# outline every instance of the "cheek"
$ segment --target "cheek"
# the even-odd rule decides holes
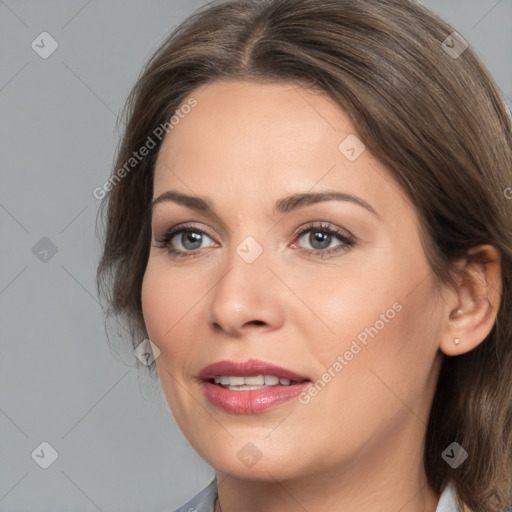
[[[143,314],[146,327],[149,337],[159,348],[164,353],[171,349],[171,343],[175,331],[179,325],[179,320],[184,318],[193,303],[193,288],[184,284],[167,270],[150,258],[143,278],[141,296]]]
[[[173,268],[164,258],[150,257],[142,283],[141,298],[143,314],[148,336],[151,340],[160,350],[160,356],[157,360],[157,367],[164,365],[166,369],[178,378],[191,374],[193,365],[196,364],[197,358],[205,355],[209,347],[205,347],[204,343],[198,343],[199,328],[206,322],[205,302],[208,291],[215,283],[208,274],[208,269],[201,272]]]
[[[345,374],[344,378],[333,379],[344,387],[347,383],[341,383],[346,378],[351,381],[350,388],[357,382],[363,396],[366,390],[391,394],[379,377],[394,390],[414,394],[425,384],[437,353],[439,330],[439,310],[436,306],[436,294],[429,268],[421,254],[406,254],[398,261],[395,251],[393,259],[383,254],[378,265],[361,265],[365,270],[364,275],[353,272],[340,272],[336,278],[326,276],[322,279],[316,279],[313,286],[305,281],[297,283],[297,293],[314,314],[296,315],[308,345],[307,350],[315,356],[320,364],[318,368],[330,369],[337,375]],[[336,364],[341,356],[343,368]]]
[[[161,313],[165,307],[165,297],[162,293],[162,282],[157,279],[157,275],[152,269],[151,263],[149,261],[143,279],[141,293],[141,299],[143,315],[147,331],[150,339],[154,342],[161,337],[161,331],[163,330],[162,319],[165,318]]]
[[[163,390],[171,410],[178,424],[183,424],[187,415],[182,409],[182,402],[178,399],[179,391],[184,385],[176,385],[176,379],[181,380],[183,375],[175,369],[186,370],[190,356],[190,343],[184,340],[185,330],[190,330],[188,323],[193,312],[192,305],[198,301],[192,295],[190,281],[188,286],[168,269],[164,263],[150,259],[143,279],[141,293],[142,309],[146,328],[149,338],[160,349],[160,355],[156,360],[156,364]]]
[[[325,273],[318,272],[315,276],[296,275],[294,281],[294,291],[301,301],[290,299],[289,305],[296,304],[295,309],[294,321],[298,323],[305,334],[304,339],[310,343],[309,349],[325,364],[329,363],[328,357],[332,358],[350,349],[352,340],[357,339],[362,347],[374,337],[383,338],[382,334],[388,331],[390,325],[397,322],[403,308],[403,275],[401,281],[392,279],[393,269],[382,259],[382,265],[374,267],[360,263]],[[359,270],[365,268],[364,273]]]
[[[332,298],[323,304],[331,310],[326,322],[336,333],[335,337],[328,332],[324,336],[308,337],[316,342],[307,348],[320,363],[319,368],[325,373],[316,376],[323,384],[318,385],[319,392],[303,410],[304,419],[319,429],[326,428],[324,423],[338,425],[329,427],[325,435],[336,439],[341,433],[354,440],[354,445],[359,446],[355,439],[369,439],[384,426],[389,429],[398,428],[401,423],[412,420],[427,422],[429,406],[428,399],[434,382],[431,371],[436,353],[435,340],[435,330],[429,327],[430,315],[425,313],[425,305],[431,297],[430,285],[425,283],[412,294],[406,296],[410,289],[403,285],[371,294],[366,286],[360,285],[345,289],[353,293]]]

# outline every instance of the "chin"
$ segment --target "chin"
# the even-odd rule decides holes
[[[303,462],[306,459],[298,460],[297,453],[298,448],[287,443],[291,453],[282,449],[278,449],[256,435],[246,435],[238,439],[232,437],[226,434],[225,444],[215,439],[209,439],[209,446],[202,442],[198,445],[197,440],[191,440],[192,446],[205,462],[219,472],[227,475],[231,478],[246,480],[253,480],[265,482],[284,481],[295,478],[302,473],[303,465],[310,468],[312,464]]]

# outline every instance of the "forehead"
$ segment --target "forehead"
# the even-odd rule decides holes
[[[359,140],[350,119],[343,109],[324,94],[287,83],[259,83],[243,81],[209,83],[193,91],[182,104],[192,98],[198,103],[170,129],[161,146],[155,169],[154,198],[171,188],[203,196],[226,200],[232,196],[249,198],[276,196],[274,199],[293,192],[319,191],[323,187],[363,196],[378,209],[390,208],[398,214],[397,201],[404,200],[386,169],[367,151]],[[361,155],[355,159],[347,158],[347,142]]]
[[[276,177],[288,170],[298,172],[300,168],[332,163],[340,141],[354,131],[349,119],[339,107],[327,97],[317,92],[286,83],[259,83],[243,81],[230,81],[208,84],[195,90],[182,104],[193,98],[198,104],[186,114],[179,117],[179,123],[172,125],[161,146],[156,167],[155,181],[158,181],[160,167],[172,165],[177,170],[185,164],[189,173],[210,172],[221,169],[232,172],[236,170],[248,177],[252,167],[257,166],[259,173],[270,172]],[[210,162],[209,169],[205,169],[205,162]]]

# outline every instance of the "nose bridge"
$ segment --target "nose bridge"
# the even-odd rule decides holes
[[[283,315],[277,298],[278,290],[274,288],[276,284],[274,276],[267,267],[269,260],[268,249],[253,236],[249,235],[231,249],[226,266],[227,270],[213,288],[210,305],[210,320],[226,331],[235,334],[251,325],[266,325],[275,329],[281,322]]]

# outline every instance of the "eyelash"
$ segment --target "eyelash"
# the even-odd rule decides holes
[[[296,239],[300,239],[305,234],[309,232],[319,232],[330,235],[336,236],[343,244],[326,250],[312,249],[303,249],[307,254],[324,258],[330,256],[331,254],[344,252],[352,248],[355,244],[354,238],[339,229],[332,227],[328,224],[322,223],[319,225],[307,225],[295,234]],[[189,257],[199,254],[202,249],[198,249],[194,251],[183,251],[175,249],[170,245],[171,240],[178,234],[191,232],[196,233],[210,237],[206,232],[192,225],[185,224],[173,227],[163,234],[163,236],[156,240],[156,247],[163,249],[167,249],[168,254],[173,258]]]

